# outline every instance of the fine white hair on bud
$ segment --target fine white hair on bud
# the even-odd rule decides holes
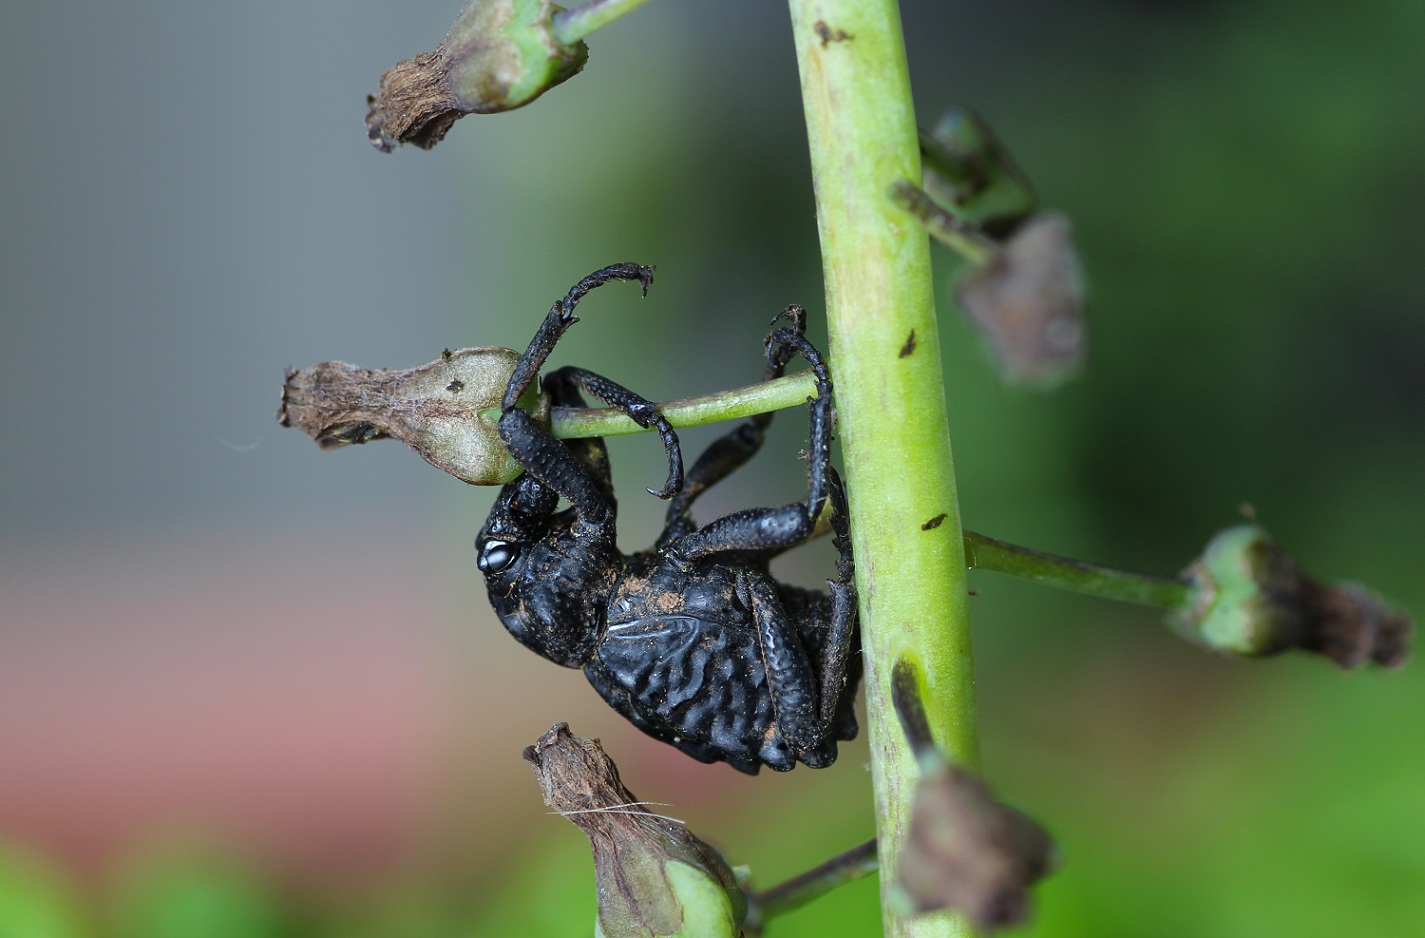
[[[653,803],[640,801],[621,783],[616,766],[596,740],[574,736],[566,723],[554,726],[522,755],[532,765],[548,806],[584,831],[593,849],[599,903],[596,934],[604,938],[732,938],[741,934],[747,911],[746,898],[721,854],[691,833],[680,821],[642,808]]]

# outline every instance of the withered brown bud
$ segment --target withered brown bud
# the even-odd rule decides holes
[[[1409,617],[1377,595],[1353,583],[1324,585],[1306,573],[1256,525],[1240,525],[1220,532],[1182,576],[1194,588],[1189,604],[1171,615],[1174,626],[1195,641],[1215,649],[1245,656],[1267,656],[1295,648],[1318,653],[1349,669],[1371,662],[1391,668],[1405,663],[1413,629]]]
[[[732,938],[741,934],[746,911],[746,900],[730,869],[717,851],[693,835],[681,822],[654,814],[621,783],[616,766],[596,740],[574,737],[566,724],[558,724],[522,754],[532,765],[548,805],[582,829],[593,848],[598,896],[597,934],[606,938],[694,938]]]
[[[1066,378],[1081,364],[1087,349],[1087,328],[1084,314],[1085,288],[1069,221],[1060,214],[1037,215],[1019,227],[1006,243],[981,266],[968,270],[957,286],[957,300],[973,325],[985,336],[1003,375],[1012,382],[1043,384]]]
[[[522,470],[500,440],[495,422],[481,419],[480,411],[498,408],[520,353],[505,348],[485,347],[448,352],[436,361],[408,370],[371,370],[332,360],[303,370],[287,369],[277,418],[283,426],[296,426],[327,449],[391,437],[401,441],[431,464],[473,485],[503,484],[517,477]],[[542,424],[547,425],[550,404],[546,396],[535,397],[533,391],[521,403]]]
[[[959,910],[978,928],[989,929],[1021,922],[1028,912],[1028,888],[1051,869],[1055,849],[1048,835],[1033,819],[996,801],[983,781],[973,773],[943,762],[939,768],[922,776],[914,791],[909,835],[899,857],[897,885],[902,898],[918,913],[947,908]]]
[[[898,860],[895,894],[901,903],[917,913],[950,908],[962,912],[977,928],[994,928],[1022,921],[1028,911],[1028,888],[1051,869],[1055,848],[1047,833],[1032,819],[1014,809],[996,802],[985,783],[974,773],[951,764],[935,744],[923,702],[923,683],[919,666],[909,657],[901,656],[892,667],[891,695],[893,706],[922,773],[913,792],[909,833]]]
[[[405,142],[428,150],[440,141],[458,118],[466,114],[508,111],[525,105],[582,70],[589,52],[583,41],[565,44],[556,39],[552,27],[553,16],[564,9],[547,0],[468,0],[443,42],[433,51],[396,64],[382,75],[378,96],[368,97],[367,136],[381,151],[388,152]]]

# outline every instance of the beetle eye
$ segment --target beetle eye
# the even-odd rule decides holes
[[[481,549],[477,561],[477,566],[483,574],[496,574],[508,567],[518,557],[518,549],[516,545],[506,542],[495,540],[488,540]]]

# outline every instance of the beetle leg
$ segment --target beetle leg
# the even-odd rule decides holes
[[[765,438],[765,431],[772,421],[773,413],[767,412],[754,415],[729,433],[713,441],[701,455],[687,474],[684,486],[670,504],[665,519],[665,529],[656,545],[661,548],[675,538],[693,529],[689,513],[693,503],[699,496],[750,460],[759,450]],[[777,335],[789,327],[782,327],[767,336],[764,342],[764,383],[783,376],[787,363],[799,352],[796,347],[777,340]],[[772,321],[773,325],[785,318],[792,324],[790,328],[798,337],[805,333],[806,310],[797,304],[787,307]]]
[[[808,491],[806,510],[813,523],[824,507],[827,495],[827,473],[830,463],[831,424],[832,420],[832,383],[823,356],[804,336],[804,313],[798,314],[800,307],[790,307],[782,314],[792,320],[793,325],[776,329],[767,339],[781,349],[777,354],[787,362],[794,352],[804,358],[811,367],[816,378],[817,394],[809,403],[808,476]]]
[[[653,268],[630,263],[621,263],[606,267],[592,273],[571,287],[566,296],[555,302],[512,372],[502,403],[502,411],[507,412],[516,407],[519,399],[530,386],[560,338],[578,320],[573,311],[580,300],[594,288],[615,280],[637,280],[641,282],[645,296],[652,281]]]
[[[657,545],[686,560],[724,552],[778,553],[810,539],[817,519],[826,503],[830,457],[832,406],[832,383],[823,356],[804,336],[806,314],[802,306],[788,306],[772,323],[787,319],[791,324],[774,329],[765,340],[765,380],[779,377],[792,358],[800,354],[810,365],[817,380],[817,395],[809,404],[808,501],[779,507],[749,509],[732,513],[694,531],[687,516],[694,499],[749,460],[760,447],[772,414],[759,414],[710,445],[689,471],[683,492],[669,505],[667,525]]]
[[[763,445],[765,427],[770,424],[772,415],[768,413],[757,415],[712,442],[704,451],[686,474],[683,487],[670,503],[667,511],[664,530],[655,546],[661,549],[673,540],[694,530],[694,525],[689,515],[692,504],[699,496],[751,459]]]
[[[615,518],[616,506],[606,495],[597,478],[569,447],[537,425],[532,417],[524,410],[514,409],[502,415],[499,424],[499,435],[514,458],[525,470],[527,474],[568,500],[582,522],[601,529],[612,524]]]
[[[683,465],[677,434],[655,404],[614,381],[585,369],[570,366],[558,369],[545,377],[544,382],[546,388],[558,385],[581,389],[606,403],[619,409],[643,428],[655,428],[661,437],[669,463],[668,477],[662,490],[649,489],[650,494],[667,499],[679,491],[683,484]]]
[[[814,533],[814,523],[808,518],[805,504],[797,502],[777,507],[743,509],[721,517],[696,530],[678,537],[667,545],[666,551],[673,559],[684,562],[727,553],[775,554],[804,543]]]
[[[611,466],[605,441],[599,437],[566,439],[562,441],[589,470],[611,505],[616,505]],[[578,387],[564,377],[561,369],[544,374],[542,385],[554,407],[565,407],[584,408],[587,404]]]
[[[738,588],[741,598],[752,611],[774,712],[777,731],[786,745],[801,756],[819,748],[825,737],[819,714],[817,682],[804,645],[786,613],[778,593],[776,584],[768,574],[745,568],[738,571]]]
[[[827,638],[823,651],[820,681],[819,720],[824,731],[829,731],[834,722],[847,679],[849,659],[854,650],[858,618],[856,589],[854,583],[854,562],[849,534],[848,509],[841,479],[834,469],[828,469],[829,496],[832,506],[833,543],[838,550],[837,579],[827,581],[833,605]]]
[[[518,401],[532,383],[559,339],[577,320],[573,312],[579,301],[595,287],[616,280],[640,280],[645,293],[652,280],[652,268],[628,263],[604,267],[579,281],[553,306],[514,368],[504,395],[498,430],[502,441],[527,474],[567,499],[583,522],[600,528],[612,524],[616,509],[601,442],[572,447],[554,438],[547,430],[538,426],[530,415],[518,407]],[[561,383],[556,381],[552,389],[561,390]]]

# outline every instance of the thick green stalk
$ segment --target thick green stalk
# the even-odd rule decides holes
[[[895,717],[890,697],[890,668],[898,658],[910,658],[923,676],[927,718],[937,743],[957,764],[973,767],[978,762],[965,559],[948,432],[927,236],[924,227],[889,197],[897,180],[922,178],[899,10],[894,0],[790,0],[814,177],[837,400],[857,567],[881,869],[885,934],[902,938],[941,938],[971,933],[963,919],[945,912],[906,918],[886,902],[907,830],[917,766]]]

